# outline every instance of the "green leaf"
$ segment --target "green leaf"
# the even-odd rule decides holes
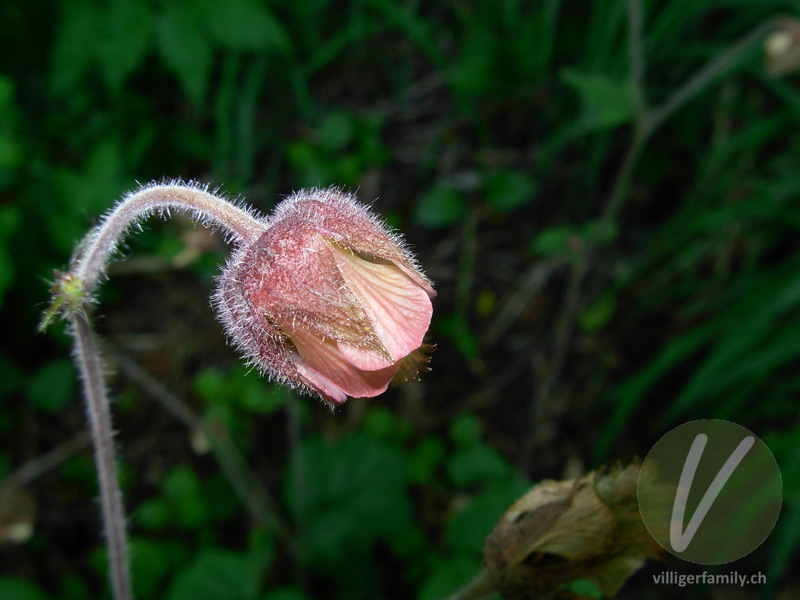
[[[497,451],[486,445],[480,444],[471,446],[459,452],[448,461],[447,466],[448,474],[455,485],[462,488],[467,486],[486,483],[495,480],[508,478],[513,475],[513,469]]]
[[[200,105],[206,93],[212,61],[212,48],[199,21],[198,13],[184,2],[168,2],[157,24],[157,40],[160,53],[168,67],[175,73],[187,94],[195,105]]]
[[[3,175],[3,171],[8,172],[17,168],[23,160],[23,152],[21,144],[12,136],[4,134],[0,134],[0,175]]]
[[[317,134],[319,141],[327,150],[335,152],[342,151],[354,140],[356,125],[353,115],[345,111],[332,111],[324,116],[324,118],[318,127]]]
[[[485,538],[491,531],[503,513],[520,497],[528,490],[530,484],[519,477],[514,477],[495,483],[477,495],[467,504],[452,516],[451,520],[447,523],[445,535],[450,548],[459,553],[471,553],[476,556],[480,555]]]
[[[70,359],[58,359],[47,363],[34,374],[30,381],[28,388],[28,397],[32,404],[43,411],[53,413],[63,410],[73,398],[77,374]]]
[[[208,30],[225,47],[236,50],[261,50],[274,47],[285,54],[291,48],[290,38],[282,26],[264,4],[251,0],[228,0],[221,2],[214,0],[195,0]]]
[[[286,403],[289,393],[288,389],[284,387],[267,383],[255,373],[243,375],[237,373],[233,375],[239,377],[241,390],[238,395],[239,404],[241,408],[249,412],[264,416],[271,414],[283,407]]]
[[[337,572],[349,561],[369,556],[371,545],[379,539],[387,539],[404,531],[411,525],[411,505],[407,490],[408,481],[405,455],[398,449],[360,431],[331,444],[319,436],[306,439],[292,455],[286,488],[287,503],[298,522],[302,524],[298,545],[306,555],[305,559],[311,561],[322,571]],[[348,548],[348,553],[342,554],[342,548]]]
[[[15,98],[15,82],[9,77],[0,73],[0,110],[5,112],[13,109]]]
[[[193,379],[192,386],[194,392],[207,402],[211,403],[224,402],[230,402],[233,396],[232,392],[231,377],[227,376],[217,369],[209,368],[198,372]]]
[[[469,447],[481,442],[483,428],[481,423],[477,416],[469,412],[465,412],[460,414],[455,418],[450,426],[449,433],[452,440],[458,445],[464,447]]]
[[[634,115],[635,108],[633,90],[630,83],[616,81],[605,75],[584,73],[570,69],[565,69],[561,75],[562,79],[580,95],[582,106],[582,114],[581,118],[584,126],[590,129],[603,129],[612,128],[630,122]]]
[[[409,457],[409,476],[412,481],[418,484],[426,484],[433,483],[434,474],[444,458],[446,452],[444,442],[438,437],[429,436],[421,440],[413,450]]]
[[[135,510],[133,518],[136,523],[149,530],[158,531],[163,529],[169,525],[171,521],[171,515],[168,503],[162,498],[151,498],[141,503]]]
[[[595,300],[581,315],[579,319],[580,328],[585,332],[590,333],[596,332],[603,328],[612,318],[616,309],[616,294],[612,293],[605,293]]]
[[[166,596],[166,600],[248,600],[255,599],[258,592],[261,573],[261,567],[247,554],[217,549],[210,549],[201,552],[193,563],[176,577]]]
[[[465,200],[460,192],[449,186],[442,184],[438,184],[428,190],[418,199],[413,212],[413,218],[415,223],[422,226],[436,228],[450,226],[459,222],[465,216],[467,207]]]
[[[461,355],[467,358],[476,358],[480,353],[480,343],[476,334],[470,327],[462,317],[456,314],[450,314],[440,317],[437,323],[437,333],[452,339]]]
[[[302,589],[295,587],[285,587],[272,590],[263,596],[263,600],[311,600],[310,597],[305,594]]]
[[[455,556],[444,561],[440,561],[434,567],[423,584],[418,596],[419,600],[440,600],[444,598],[448,598],[460,589],[466,586],[475,578],[482,568],[479,558],[471,558],[463,556]]]
[[[97,46],[99,60],[106,83],[111,90],[118,91],[127,78],[142,64],[148,49],[148,45],[154,28],[154,16],[147,3],[139,0],[112,0],[103,19],[103,35]]]
[[[539,232],[531,241],[529,245],[530,251],[536,254],[547,256],[559,256],[566,257],[574,254],[573,246],[576,241],[580,241],[579,232],[577,228],[569,226],[558,226],[545,229]]]
[[[101,16],[94,3],[87,0],[67,0],[60,3],[62,13],[59,21],[52,53],[51,87],[55,93],[62,95],[70,90],[88,69],[95,57],[96,45],[90,42],[97,38],[102,26]]]
[[[499,212],[509,212],[531,202],[534,198],[538,188],[536,182],[525,174],[518,171],[504,170],[498,170],[487,176],[485,182],[486,204],[493,210]]]
[[[167,475],[163,483],[164,496],[173,504],[172,511],[179,525],[187,529],[193,528],[208,522],[209,512],[201,484],[193,470],[185,464],[172,469]]]
[[[48,600],[48,596],[35,584],[22,578],[13,576],[2,576],[0,579],[0,598],[11,600]]]
[[[160,541],[156,542],[151,540],[133,537],[130,541],[130,554],[132,578],[136,597],[153,597],[168,574],[174,571],[182,554],[180,543]]]
[[[581,598],[596,600],[602,599],[604,595],[602,591],[595,582],[585,579],[577,579],[564,586],[564,589]]]
[[[596,463],[604,461],[625,426],[648,390],[667,372],[696,352],[713,334],[717,327],[716,323],[711,322],[671,341],[662,347],[659,353],[640,371],[609,392],[610,403],[613,408],[611,416],[606,422],[595,444],[593,458]]]

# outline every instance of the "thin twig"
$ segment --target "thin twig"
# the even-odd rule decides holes
[[[71,456],[82,449],[90,443],[90,437],[87,432],[83,431],[77,433],[71,438],[45,453],[27,462],[3,480],[0,486],[0,494],[22,487],[59,465]]]
[[[501,339],[520,316],[530,305],[531,300],[539,294],[552,275],[561,265],[560,259],[549,258],[544,260],[532,263],[524,273],[516,279],[513,292],[497,311],[492,321],[486,329],[481,340],[484,345],[491,346]]]
[[[650,133],[656,129],[676,111],[697,94],[734,66],[739,59],[757,42],[763,38],[776,24],[775,19],[768,19],[706,65],[684,84],[666,101],[652,111],[649,126]]]
[[[119,350],[115,350],[112,355],[121,371],[148,394],[157,400],[191,431],[199,431],[209,440],[214,455],[222,471],[249,512],[257,522],[285,533],[287,528],[280,518],[277,504],[255,474],[250,469],[234,445],[224,436],[219,435],[201,418],[157,379],[140,366],[135,360]]]
[[[636,109],[633,136],[616,177],[615,182],[599,220],[599,231],[604,232],[617,221],[632,184],[634,172],[647,142],[655,130],[695,95],[727,71],[759,40],[774,26],[775,22],[771,19],[763,23],[705,66],[666,101],[654,109],[649,109],[646,103],[644,87],[645,71],[641,32],[642,20],[640,0],[628,0],[629,35],[629,60],[635,97]],[[553,355],[548,368],[546,378],[537,388],[530,412],[532,421],[537,417],[536,404],[549,402],[562,374],[578,313],[581,307],[581,299],[584,280],[591,269],[600,239],[589,238],[584,241],[584,246],[570,269],[561,311],[557,319]],[[535,436],[530,436],[522,458],[526,464],[531,460]]]
[[[529,415],[530,425],[528,429],[532,432],[536,429],[540,412],[537,407],[548,404],[555,391],[556,385],[561,378],[571,342],[576,318],[581,307],[581,292],[585,278],[590,268],[590,258],[586,253],[582,253],[576,262],[570,268],[563,304],[556,325],[553,356],[548,365],[546,377],[537,388],[534,393]],[[528,468],[533,457],[533,451],[538,437],[532,434],[527,437],[523,451],[524,469]]]
[[[599,221],[600,231],[604,231],[616,221],[623,206],[625,200],[628,196],[633,180],[633,174],[650,134],[646,127],[636,124],[632,140],[628,148],[615,180],[614,186],[611,191]],[[587,248],[580,260],[589,259],[596,244],[596,240],[587,240]]]
[[[114,600],[133,600],[129,569],[125,515],[122,496],[119,485],[112,436],[113,430],[109,402],[105,386],[102,366],[94,333],[87,314],[83,310],[70,315],[71,331],[75,341],[74,352],[83,384],[98,473],[101,505],[108,553],[109,571]]]

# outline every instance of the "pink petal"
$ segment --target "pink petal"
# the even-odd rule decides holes
[[[374,371],[382,369],[392,365],[396,362],[382,355],[376,351],[368,348],[362,348],[339,341],[338,347],[343,357],[354,366],[365,371]]]
[[[312,333],[302,329],[288,333],[300,356],[300,360],[296,368],[307,384],[336,403],[342,403],[349,397],[373,397],[383,393],[399,368],[399,365],[392,365],[379,370],[366,371],[358,368],[346,360],[335,341],[330,339],[323,339]]]
[[[421,286],[393,264],[381,264],[368,261],[346,250],[335,248],[334,252],[336,263],[347,285],[360,300],[374,327],[374,332],[394,361],[398,361],[419,347],[430,324],[432,312],[432,304],[427,290]]]
[[[425,290],[430,298],[434,298],[437,294],[437,293],[432,286],[429,281],[424,278],[420,273],[405,264],[399,263],[394,264],[407,275],[416,283]]]

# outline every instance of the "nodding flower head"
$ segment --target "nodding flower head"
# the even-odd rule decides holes
[[[255,242],[242,246],[232,255],[219,280],[214,302],[229,338],[255,366],[275,380],[320,396],[332,406],[345,402],[348,397],[373,397],[383,393],[393,379],[413,379],[427,364],[423,339],[431,322],[433,288],[400,237],[388,230],[383,223],[353,196],[334,188],[300,191],[280,203],[271,215],[264,233]]]

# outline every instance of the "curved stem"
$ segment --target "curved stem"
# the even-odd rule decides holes
[[[125,515],[114,455],[111,415],[98,346],[85,305],[103,274],[110,257],[131,226],[158,211],[167,212],[171,209],[190,212],[203,223],[219,226],[238,244],[253,242],[264,231],[266,224],[245,210],[211,193],[198,185],[171,184],[147,186],[125,197],[83,241],[73,260],[70,272],[59,279],[54,303],[42,322],[46,325],[58,309],[64,308],[74,337],[74,353],[83,384],[98,475],[102,510],[109,564],[109,572],[114,600],[133,600],[129,569]]]
[[[133,600],[128,563],[127,542],[124,507],[118,480],[112,437],[112,424],[109,403],[104,382],[102,365],[100,360],[94,333],[86,313],[79,311],[71,315],[71,330],[75,343],[74,348],[75,358],[82,378],[99,482],[101,505],[109,563],[109,570],[114,600]]]
[[[191,212],[195,218],[205,223],[220,226],[230,235],[234,242],[239,244],[254,241],[263,231],[266,224],[247,211],[196,185],[176,184],[147,186],[125,197],[87,238],[74,259],[70,274],[79,282],[86,297],[91,293],[104,272],[108,260],[129,228],[155,212],[173,209]]]

